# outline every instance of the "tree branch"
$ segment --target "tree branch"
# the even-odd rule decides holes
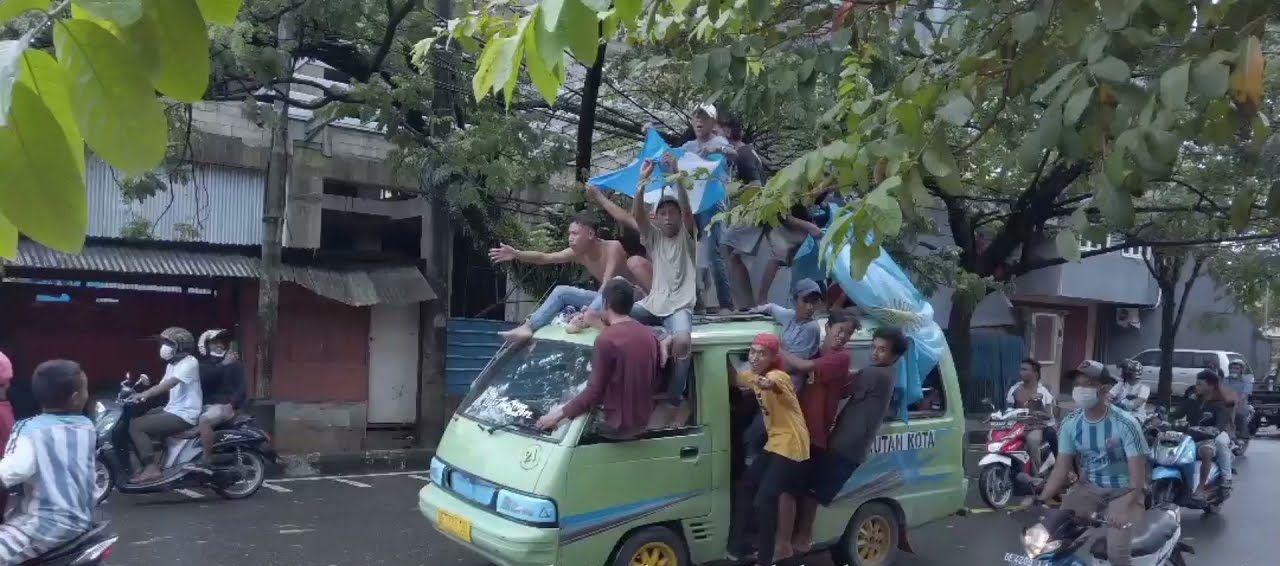
[[[1174,328],[1180,328],[1188,301],[1189,294],[1206,260],[1204,256],[1197,254],[1193,264],[1191,272],[1183,287],[1182,297],[1179,301],[1179,306],[1174,321]],[[1175,273],[1174,278],[1179,277],[1181,273]]]
[[[1145,240],[1131,240],[1081,253],[1081,259],[1114,252],[1126,248],[1138,247],[1169,248],[1192,247],[1206,245],[1252,241],[1280,240],[1280,233],[1265,233],[1238,236],[1159,241]],[[1028,263],[1019,263],[1013,267],[1012,272],[1014,276],[1022,275],[1041,268],[1068,263],[1068,259],[1057,257],[1055,258],[1041,258]],[[1149,264],[1149,270],[1154,271]]]

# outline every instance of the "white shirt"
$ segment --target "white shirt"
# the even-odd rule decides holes
[[[203,408],[201,386],[199,376],[199,365],[194,356],[189,355],[176,362],[168,364],[164,379],[174,379],[178,382],[169,392],[169,399],[164,411],[179,417],[191,424],[196,424]]]
[[[1056,404],[1053,396],[1047,388],[1042,384],[1038,384],[1036,393],[1041,396],[1042,402],[1045,409],[1048,414],[1048,424],[1051,426],[1056,426],[1056,419],[1054,415]],[[1015,407],[1016,403],[1015,392],[1023,386],[1020,382],[1014,384],[1008,391],[1006,397],[1006,403],[1008,407]]]
[[[1139,381],[1131,383],[1123,381],[1111,387],[1110,398],[1112,403],[1133,413],[1140,418],[1146,416],[1146,404],[1150,396],[1150,387]],[[1136,398],[1130,400],[1126,398],[1131,395]]]
[[[30,440],[23,436],[14,436],[11,441],[11,447],[0,460],[0,481],[6,489],[25,483],[36,473],[36,460],[34,448]]]

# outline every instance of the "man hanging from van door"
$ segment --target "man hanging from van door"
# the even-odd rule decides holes
[[[795,532],[790,537],[795,553],[801,555],[808,553],[812,540],[812,531],[818,503],[808,492],[813,486],[813,479],[817,477],[817,468],[827,460],[828,431],[835,422],[840,401],[849,382],[850,351],[846,347],[849,338],[859,327],[858,321],[845,311],[831,311],[826,322],[826,333],[818,357],[812,360],[804,359],[783,349],[782,358],[793,371],[807,376],[800,398],[810,442],[810,457],[805,482],[795,494],[784,494],[781,507],[786,508],[798,501]]]
[[[585,389],[576,397],[537,420],[537,427],[544,430],[554,429],[563,421],[572,419],[598,406],[602,406],[601,421],[597,432],[608,438],[619,439],[634,438],[645,431],[654,407],[653,400],[658,374],[658,342],[652,331],[629,316],[635,301],[633,284],[616,277],[605,284],[602,294],[609,324],[597,337],[594,343],[590,375]]]
[[[729,555],[739,557],[750,555],[746,538],[747,525],[753,514],[756,518],[758,565],[773,566],[775,558],[782,561],[792,555],[790,535],[794,530],[794,506],[788,516],[780,516],[780,499],[783,494],[794,492],[804,478],[805,462],[809,457],[808,433],[803,415],[789,375],[781,369],[780,342],[777,336],[763,333],[756,336],[748,354],[749,369],[734,376],[737,387],[754,393],[763,415],[768,437],[764,452],[752,462],[735,494],[734,516],[730,524]]]
[[[1133,535],[1132,524],[1143,516],[1147,475],[1147,443],[1140,424],[1130,413],[1111,407],[1108,392],[1116,381],[1098,361],[1086,360],[1075,372],[1072,396],[1078,408],[1063,420],[1060,432],[1059,457],[1042,493],[1036,498],[1037,503],[1050,500],[1064,488],[1070,471],[1079,463],[1081,478],[1063,497],[1062,508],[1073,511],[1082,516],[1089,516],[1105,506],[1107,512],[1107,557],[1109,563],[1116,566],[1128,566],[1132,563],[1131,550]]]
[[[904,333],[896,327],[880,327],[874,331],[870,357],[871,365],[856,372],[842,394],[850,399],[840,412],[829,434],[823,462],[815,466],[810,482],[809,492],[816,501],[827,506],[834,501],[855,470],[865,461],[882,423],[888,415],[897,379],[896,363],[906,353],[909,343]]]
[[[675,183],[674,196],[665,193],[672,187],[666,187],[654,210],[652,221],[644,203],[644,191],[655,168],[654,161],[646,161],[643,166],[630,213],[610,200],[596,188],[588,187],[588,198],[594,200],[619,223],[638,232],[651,262],[653,275],[650,293],[633,307],[631,316],[643,324],[661,324],[672,337],[671,355],[677,360],[668,383],[667,400],[672,405],[681,405],[691,369],[691,346],[692,314],[696,299],[695,235],[697,228],[687,189],[682,183]],[[602,323],[599,312],[588,310],[583,317],[586,324],[596,327]],[[676,169],[672,154],[665,154],[663,167],[668,170]]]
[[[539,265],[575,263],[584,267],[603,286],[616,276],[620,276],[645,289],[650,286],[651,272],[647,259],[637,256],[629,258],[620,241],[598,238],[598,221],[591,213],[581,213],[574,216],[568,229],[568,247],[558,252],[548,253],[520,250],[504,243],[488,252],[493,263],[516,262]],[[600,311],[603,307],[598,291],[563,285],[554,288],[542,305],[531,315],[525,324],[501,334],[506,341],[516,343],[527,341],[540,328],[550,323],[561,311],[570,306]]]

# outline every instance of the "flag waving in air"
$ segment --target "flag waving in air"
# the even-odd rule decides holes
[[[639,156],[626,167],[591,178],[588,184],[633,197],[640,178],[640,170],[644,160],[652,160],[660,164],[665,153],[675,156],[678,170],[690,174],[694,179],[689,192],[690,204],[695,214],[704,213],[722,202],[725,197],[724,179],[728,178],[727,169],[721,155],[714,155],[712,159],[705,159],[694,153],[671,147],[652,128],[647,135]],[[645,202],[653,206],[657,203],[667,185],[667,176],[662,167],[657,167],[645,190]]]

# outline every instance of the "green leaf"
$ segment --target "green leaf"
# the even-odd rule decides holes
[[[234,24],[238,13],[244,0],[196,0],[199,10],[202,15],[204,20],[210,23],[228,26]]]
[[[1191,73],[1192,84],[1199,95],[1208,98],[1217,98],[1226,93],[1229,82],[1230,70],[1225,62],[1234,57],[1234,53],[1219,51],[1211,54],[1195,66]]]
[[[74,5],[99,18],[124,26],[136,21],[143,16],[142,0],[72,0]]]
[[[678,13],[682,13],[686,11],[693,0],[670,0],[670,3],[675,11]]]
[[[538,8],[544,29],[549,32],[554,32],[558,30],[561,16],[562,16],[564,5],[571,0],[541,0],[538,4]]]
[[[1066,103],[1063,116],[1064,121],[1064,125],[1072,127],[1078,122],[1083,113],[1088,107],[1093,98],[1093,95],[1096,87],[1091,86],[1075,92]]]
[[[495,36],[488,41],[477,63],[475,72],[472,78],[473,95],[477,101],[483,100],[491,91],[495,82],[497,67],[496,62],[498,54],[501,49],[501,39]]]
[[[1056,235],[1055,240],[1056,248],[1060,256],[1068,261],[1079,261],[1081,258],[1080,244],[1078,236],[1074,231],[1068,230],[1062,230]]]
[[[589,8],[597,12],[604,12],[610,9],[612,5],[611,0],[582,0],[583,4]]]
[[[1190,75],[1190,66],[1188,62],[1167,70],[1160,78],[1160,97],[1165,106],[1172,109],[1180,109],[1186,106]]]
[[[772,11],[772,4],[770,0],[747,0],[748,15],[752,20],[759,21],[769,16]]]
[[[941,138],[935,138],[932,144],[923,151],[922,162],[925,168],[930,174],[940,178],[949,177],[958,170],[954,156],[949,148]]]
[[[0,171],[5,171],[5,182],[0,184],[0,210],[12,225],[31,238],[53,249],[74,254],[81,249],[87,228],[87,202],[85,186],[74,163],[72,154],[56,120],[41,102],[40,97],[23,83],[14,87],[12,119],[7,127],[0,128]]]
[[[613,4],[617,14],[622,23],[629,28],[633,28],[637,22],[637,18],[643,10],[643,0],[614,0]]]
[[[564,80],[564,68],[563,64],[552,67],[548,67],[537,53],[537,45],[538,37],[546,32],[537,25],[530,25],[525,32],[524,39],[525,64],[531,81],[544,99],[549,104],[554,104]]]
[[[902,180],[898,175],[889,178],[875,190],[868,194],[867,202],[874,210],[873,222],[879,237],[890,238],[896,236],[901,230],[903,215],[899,203],[888,193],[891,189],[901,184]]]
[[[1108,56],[1088,66],[1088,70],[1097,78],[1104,81],[1123,84],[1128,82],[1131,76],[1129,66],[1123,61],[1113,56]]]
[[[161,103],[155,96],[150,83],[134,62],[128,49],[120,40],[98,25],[84,20],[67,20],[54,26],[54,42],[58,60],[66,70],[70,80],[71,106],[78,128],[91,149],[109,163],[128,175],[139,174],[155,167],[164,158],[167,142],[167,123]]]
[[[0,214],[0,259],[12,259],[16,257],[18,240],[18,230],[7,220],[1,212]]]
[[[1141,0],[1135,2],[1132,0],[1101,0],[1100,2],[1104,25],[1107,30],[1112,31],[1120,30],[1128,26],[1130,16]]]
[[[1035,12],[1025,12],[1013,18],[1012,26],[1014,39],[1020,43],[1025,43],[1033,37],[1039,24],[1039,18]]]
[[[907,133],[914,140],[918,140],[922,138],[924,134],[923,121],[919,109],[914,103],[907,101],[903,101],[896,105],[893,110],[894,117],[896,118],[903,132]]]
[[[561,25],[556,32],[565,36],[571,53],[586,66],[594,65],[597,56],[599,45],[599,27],[596,12],[585,6],[581,0],[564,0],[563,12],[561,18]]]
[[[1131,193],[1112,184],[1106,175],[1095,175],[1091,178],[1095,193],[1095,202],[1111,227],[1123,230],[1132,227],[1135,219],[1134,210]]]
[[[4,0],[0,2],[0,23],[5,22],[27,11],[34,10],[43,10],[49,7],[51,0]]]
[[[1042,101],[1054,92],[1072,72],[1078,68],[1079,63],[1075,62],[1063,66],[1046,80],[1032,93],[1032,101]]]
[[[84,152],[84,141],[76,124],[71,105],[71,98],[66,72],[48,52],[35,49],[29,49],[24,52],[19,81],[37,94],[58,123],[67,140],[67,146],[70,150],[78,170],[82,178],[85,169]]]
[[[1248,227],[1250,219],[1250,214],[1252,209],[1254,196],[1252,189],[1246,188],[1237,192],[1232,202],[1230,213],[1230,217],[1231,227],[1238,232],[1244,231]]]
[[[1097,7],[1094,0],[1067,0],[1066,4],[1061,12],[1062,24],[1062,36],[1076,41],[1087,36],[1086,31],[1096,20],[1097,14]]]
[[[18,40],[8,40],[0,41],[0,126],[6,125],[10,107],[12,103],[12,90],[17,81],[20,66],[21,56],[29,43],[31,36],[27,34]]]
[[[691,58],[690,65],[690,80],[692,84],[697,85],[707,84],[707,74],[709,63],[709,55],[705,53],[700,53]]]
[[[526,16],[525,24],[520,25],[520,30],[516,35],[503,39],[504,43],[495,63],[498,67],[495,72],[495,88],[499,86],[503,87],[504,100],[508,109],[513,101],[514,93],[520,73],[520,62],[523,55],[523,36],[528,20]]]
[[[957,126],[964,126],[969,120],[974,110],[974,106],[971,101],[958,91],[953,90],[948,94],[946,103],[942,107],[938,109],[937,114],[940,118],[947,122]]]
[[[144,17],[123,29],[123,39],[136,53],[153,58],[148,70],[152,82],[157,90],[181,102],[196,102],[202,99],[208,86],[210,71],[209,42],[204,22],[194,0],[144,0]]]

